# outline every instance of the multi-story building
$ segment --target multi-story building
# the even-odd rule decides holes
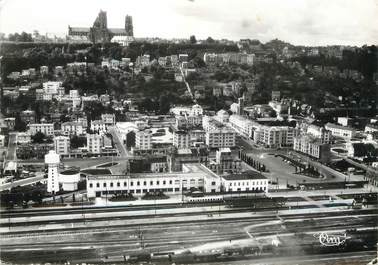
[[[365,127],[365,133],[369,133],[378,132],[378,123],[374,123],[376,124],[367,124]]]
[[[8,117],[4,119],[4,122],[8,129],[10,130],[14,130],[15,124],[15,118],[13,117]]]
[[[142,56],[138,56],[136,60],[136,65],[142,67],[149,66],[150,62],[150,55],[148,54],[146,54]]]
[[[236,135],[235,131],[232,130],[225,127],[224,128],[211,130],[206,131],[205,140],[206,145],[211,148],[215,148],[234,147],[236,144]]]
[[[62,155],[68,155],[70,151],[70,138],[66,136],[57,136],[53,138],[54,144],[54,149],[57,154]]]
[[[313,136],[314,137],[319,139],[321,143],[330,143],[331,139],[331,131],[327,130],[323,127],[318,126],[314,125],[309,125],[307,128],[307,134],[309,134]]]
[[[29,124],[29,132],[31,135],[35,135],[38,132],[40,132],[46,135],[46,136],[50,136],[54,135],[54,125],[51,123],[31,123],[33,124]]]
[[[167,158],[164,156],[158,157],[152,157],[148,159],[151,164],[150,163],[150,168],[151,172],[157,172],[155,173],[162,172],[166,172],[168,171]]]
[[[215,117],[219,122],[223,123],[227,123],[229,120],[230,114],[229,116],[228,112],[222,109],[223,110],[219,110],[217,113],[216,117]]]
[[[251,120],[244,117],[240,115],[231,115],[229,119],[229,122],[233,129],[234,129],[239,133],[243,135],[248,137],[252,137],[253,135],[253,128],[256,123]]]
[[[188,131],[180,130],[174,130],[173,135],[173,145],[179,149],[186,149],[190,147],[190,135]]]
[[[203,130],[191,130],[189,131],[190,141],[190,147],[196,147],[203,146],[205,143],[205,138],[206,132]]]
[[[63,122],[61,128],[62,128],[62,132],[63,134],[68,136],[73,135],[81,135],[85,134],[85,130],[82,123],[80,122]]]
[[[71,99],[75,99],[80,97],[80,95],[78,91],[79,90],[70,90],[69,92],[69,96]]]
[[[31,135],[29,133],[23,132],[18,132],[17,135],[17,143],[20,144],[24,144],[31,143]]]
[[[200,105],[196,104],[192,106],[190,113],[190,115],[197,116],[203,115],[203,109]]]
[[[103,114],[101,115],[101,119],[105,124],[107,126],[111,126],[115,125],[115,114]]]
[[[101,135],[95,134],[87,134],[87,147],[88,153],[95,154],[100,154],[103,146],[103,138]]]
[[[325,163],[329,162],[330,158],[330,145],[327,143],[322,142],[320,138],[316,138],[313,136],[308,134],[306,135],[302,135],[294,137],[294,141],[293,148],[296,151],[309,155],[309,156],[317,159],[324,163]]]
[[[294,137],[298,134],[298,131],[294,128],[287,126],[275,126],[259,125],[254,126],[252,141],[258,144],[262,144],[270,148],[274,148],[288,146],[292,146],[294,141]]]
[[[107,127],[105,123],[101,120],[93,120],[95,121],[91,121],[91,127],[90,127],[92,131],[99,133],[106,133],[107,129]]]
[[[350,126],[351,124],[352,118],[346,117],[337,117],[337,123],[341,125],[347,127],[345,126]]]
[[[5,135],[0,135],[0,147],[4,147],[5,145]]]
[[[238,158],[236,158],[233,156],[230,148],[220,148],[220,149],[216,151],[216,156],[215,160],[210,161],[206,166],[214,172],[218,174],[223,174],[224,172],[233,173],[238,173],[242,171],[242,161]]]
[[[263,192],[268,193],[268,180],[265,176],[260,173],[256,171],[245,171],[247,172],[238,173],[222,176],[221,175],[222,190],[228,192],[246,192],[250,191],[255,192]]]
[[[343,126],[330,123],[327,123],[325,126],[326,129],[332,132],[331,133],[331,134],[336,137],[349,138],[349,139],[354,137],[356,132],[355,129],[348,127]]]
[[[140,130],[136,132],[135,137],[135,148],[139,149],[144,150],[152,149],[152,130],[148,129],[143,129],[145,130]]]
[[[201,148],[183,149],[179,149],[172,152],[168,153],[167,158],[168,167],[170,172],[175,171],[179,171],[183,169],[183,165],[186,164],[191,163],[195,163],[208,164],[209,158],[209,152],[208,148],[200,147]]]
[[[45,94],[48,95],[56,95],[60,93],[62,86],[62,82],[58,81],[48,81],[43,83],[43,89]],[[64,89],[63,92],[64,94]]]
[[[209,193],[220,192],[220,177],[202,165],[198,164],[189,164],[184,166],[184,170],[180,172],[152,173],[137,173],[125,175],[92,175],[87,177],[87,193],[89,198],[99,197],[122,193],[130,193],[141,196],[146,193],[161,192],[168,194],[181,194],[194,188]]]
[[[184,115],[176,115],[175,120],[175,127],[178,129],[185,129],[198,127],[202,125],[202,116]]]
[[[43,77],[43,75],[47,75],[49,71],[49,70],[48,66],[41,66],[40,69],[40,73]]]

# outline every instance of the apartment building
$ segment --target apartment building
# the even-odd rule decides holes
[[[103,146],[103,138],[101,135],[95,134],[87,134],[87,147],[88,153],[95,154],[100,154]]]
[[[181,149],[186,149],[190,147],[190,135],[188,131],[180,130],[174,130],[173,135],[173,144],[176,148]]]
[[[62,155],[68,155],[70,151],[70,138],[66,136],[57,136],[53,138],[54,145],[54,149],[57,154]]]
[[[331,123],[327,123],[324,128],[330,131],[331,131],[332,136],[338,137],[347,138],[349,139],[354,137],[356,133],[355,129],[351,128],[352,127],[347,127]]]
[[[51,123],[31,123],[33,124],[29,124],[29,132],[31,135],[35,135],[38,132],[40,132],[48,136],[50,136],[54,135],[54,125]]]
[[[331,131],[319,126],[313,125],[309,125],[307,128],[307,134],[309,134],[313,136],[314,137],[319,139],[321,143],[330,143],[331,139],[331,135],[332,135]]]
[[[212,148],[216,148],[233,147],[236,145],[236,134],[234,131],[224,127],[225,128],[210,130],[206,131],[205,138],[205,142],[208,147]]]
[[[80,122],[64,122],[61,127],[62,131],[63,134],[67,136],[74,135],[81,135],[85,134],[85,130],[83,124]]]
[[[311,157],[315,158],[324,163],[325,163],[329,162],[330,158],[330,145],[327,143],[323,143],[320,138],[316,138],[313,136],[308,134],[306,135],[302,135],[295,137],[294,138],[293,150],[309,155]]]
[[[152,149],[152,130],[148,129],[144,129],[146,130],[140,130],[136,132],[135,137],[135,148],[139,149],[144,150]]]
[[[240,115],[238,115],[234,114],[236,115],[231,115],[229,118],[229,123],[233,129],[234,129],[239,133],[250,138],[253,136],[253,128],[256,123],[249,119]]]

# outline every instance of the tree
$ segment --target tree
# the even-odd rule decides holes
[[[43,143],[46,137],[45,134],[44,134],[41,132],[37,132],[36,134],[31,137],[33,141],[33,143]]]
[[[210,44],[214,44],[215,42],[215,40],[211,37],[209,36],[206,40],[207,43]]]
[[[20,114],[16,115],[15,121],[15,125],[14,129],[17,131],[22,132],[26,131],[26,123],[24,122],[20,119],[20,115],[18,115]]]
[[[190,38],[190,43],[192,44],[196,44],[197,42],[195,35],[191,35]]]
[[[33,190],[31,193],[31,200],[36,203],[39,204],[41,204],[42,203],[43,195],[41,191],[39,190]]]
[[[80,147],[83,147],[86,143],[86,137],[81,137],[74,135],[70,140],[70,144],[71,148],[76,149]]]

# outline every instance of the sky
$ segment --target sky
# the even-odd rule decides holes
[[[215,39],[227,39],[238,40],[242,38],[258,39],[263,42],[276,38],[298,45],[318,46],[329,45],[351,45],[378,44],[378,0],[0,0],[0,32],[9,33],[37,30],[41,33],[53,33],[61,36],[68,33],[68,26],[91,27],[100,9],[107,11],[108,27],[118,27],[123,28],[126,13],[133,16],[134,32],[135,37],[187,38],[191,35],[195,35],[197,39],[205,39],[210,36]]]

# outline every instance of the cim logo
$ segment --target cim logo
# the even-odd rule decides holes
[[[314,237],[319,239],[320,244],[324,246],[339,246],[345,243],[347,238],[346,234],[329,234],[325,232],[321,232],[323,233],[318,233],[314,234]]]

